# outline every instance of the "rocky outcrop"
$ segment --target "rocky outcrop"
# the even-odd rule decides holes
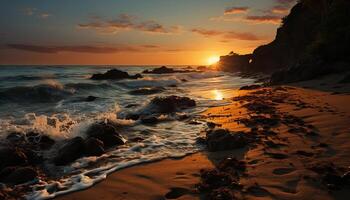
[[[164,91],[164,88],[162,87],[147,87],[145,88],[141,88],[134,90],[130,91],[129,94],[134,95],[150,95],[159,93]]]
[[[163,67],[152,69],[154,70],[147,70],[143,71],[143,73],[148,74],[163,74],[180,73],[185,73],[194,72],[198,72],[198,71],[190,69],[182,70],[178,70],[171,68],[165,67],[167,66],[161,66]]]
[[[241,148],[247,145],[248,143],[248,139],[245,134],[245,133],[241,132],[233,133],[225,129],[214,129],[207,132],[206,139],[207,146],[209,151],[215,152],[216,151],[220,151],[236,149]]]
[[[96,80],[112,80],[129,79],[135,79],[142,78],[142,74],[130,75],[126,72],[116,69],[112,69],[103,74],[93,74],[91,78],[89,79]]]
[[[168,96],[166,97],[157,97],[153,99],[152,100],[150,104],[150,105],[155,112],[162,113],[170,113],[178,111],[184,109],[194,107],[196,106],[196,102],[193,100],[187,97],[172,96]]]
[[[232,54],[221,57],[220,66],[223,70],[228,71],[263,72],[271,73],[275,73],[272,79],[274,83],[299,81],[312,79],[322,75],[350,70],[350,21],[348,20],[350,16],[350,2],[346,0],[301,0],[292,8],[290,14],[283,19],[281,25],[278,29],[275,39],[271,43],[259,47],[255,49],[252,55],[242,55]],[[249,64],[247,61],[249,57]]]

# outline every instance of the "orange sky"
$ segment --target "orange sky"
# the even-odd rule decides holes
[[[0,10],[0,17],[7,20],[0,21],[0,25],[4,31],[0,31],[0,64],[39,64],[60,65],[64,64],[87,65],[101,64],[132,65],[209,65],[209,58],[227,54],[232,51],[242,54],[250,53],[258,46],[272,41],[281,18],[286,15],[295,0],[238,0],[231,2],[224,0],[169,1],[157,0],[142,1],[102,0],[98,6],[94,0],[81,0],[73,1],[63,0],[59,3],[54,1],[48,1],[44,3],[37,1],[24,2],[19,0],[4,3]]]

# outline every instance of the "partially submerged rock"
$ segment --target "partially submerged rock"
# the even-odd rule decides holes
[[[262,88],[262,85],[249,85],[245,86],[243,86],[238,90],[254,90]]]
[[[147,70],[143,71],[143,73],[148,74],[162,74],[179,73],[185,73],[194,72],[198,72],[198,71],[190,69],[191,70],[176,70],[172,68],[169,68],[165,66],[161,66],[163,67],[152,69],[154,70]]]
[[[2,170],[1,175],[2,176],[0,180],[2,182],[7,184],[14,185],[25,183],[31,181],[32,181],[38,177],[38,173],[37,172],[34,168],[30,167],[13,167],[11,168],[6,168]]]
[[[2,169],[9,166],[23,165],[27,163],[28,161],[28,159],[24,152],[21,149],[17,148],[5,147],[1,149],[0,150],[0,169]]]
[[[218,151],[230,150],[244,147],[248,144],[248,140],[246,134],[243,132],[231,132],[225,129],[215,129],[208,132],[207,131],[206,139],[208,150],[213,152]]]
[[[130,75],[126,72],[116,69],[112,69],[103,74],[93,74],[91,78],[89,79],[96,80],[112,80],[129,79],[135,79],[142,78],[142,74]]]
[[[147,87],[145,88],[141,88],[134,90],[130,91],[129,94],[134,95],[150,95],[159,93],[164,91],[164,88],[160,87]]]
[[[57,155],[54,159],[54,163],[57,165],[66,165],[70,163],[83,156],[84,154],[85,147],[83,138],[79,137],[75,137],[77,138],[74,138],[65,143],[59,150]]]
[[[178,111],[184,109],[194,107],[196,106],[196,102],[193,100],[187,97],[172,96],[168,96],[166,97],[158,97],[154,98],[151,102],[151,106],[155,107],[158,112],[161,113],[170,113]]]
[[[88,138],[85,142],[85,152],[87,156],[100,156],[105,153],[104,144],[102,141],[95,138]]]
[[[90,127],[86,133],[89,138],[95,138],[103,142],[105,147],[108,148],[114,146],[122,145],[125,144],[126,140],[122,137],[112,125],[107,123],[97,123],[90,126]]]

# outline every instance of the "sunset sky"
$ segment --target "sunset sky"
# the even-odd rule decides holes
[[[150,65],[154,64],[175,65],[187,64],[196,65],[207,64],[212,57],[228,54],[231,50],[240,53],[250,53],[256,46],[267,43],[273,39],[280,22],[280,18],[288,14],[290,7],[294,4],[294,0],[7,0],[1,2],[0,11],[0,64],[119,64]]]

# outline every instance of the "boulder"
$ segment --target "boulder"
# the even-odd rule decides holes
[[[100,156],[105,153],[104,147],[104,143],[101,141],[95,138],[87,138],[89,139],[85,140],[85,154],[88,156]]]
[[[89,97],[85,98],[85,102],[91,102],[95,101],[98,97],[92,96],[87,96]]]
[[[135,79],[142,78],[142,75],[138,74],[134,75],[130,75],[126,72],[116,69],[112,69],[103,74],[93,74],[91,78],[89,79],[96,80],[112,80],[129,79]]]
[[[143,73],[148,74],[163,74],[180,73],[184,73],[195,72],[199,72],[197,71],[192,69],[188,70],[177,70],[170,68],[169,68],[165,66],[161,66],[163,67],[156,68],[152,70],[147,70],[143,71]]]
[[[196,106],[196,102],[193,100],[187,97],[172,96],[169,96],[165,97],[157,97],[153,99],[152,98],[151,105],[155,107],[159,113],[170,113],[178,111],[182,109],[184,109],[194,107]]]
[[[134,95],[150,95],[162,92],[163,90],[164,92],[164,88],[160,87],[152,87],[154,88],[150,87],[152,88],[141,88],[134,90],[130,91],[129,94]]]
[[[154,116],[145,116],[147,117],[142,117],[141,120],[142,123],[145,124],[156,124],[158,122],[158,118]]]
[[[8,184],[15,185],[25,183],[31,181],[32,181],[38,177],[38,174],[36,170],[30,167],[20,167],[16,168],[8,168],[10,169],[5,168],[4,171],[8,172],[7,176],[3,175],[4,176],[6,176],[1,179],[1,182]],[[4,173],[3,171],[2,173]]]
[[[243,86],[238,90],[254,90],[262,88],[262,86],[260,85],[246,85],[248,86]]]
[[[25,140],[25,135],[23,133],[19,132],[13,132],[9,134],[8,135],[6,138],[9,142],[14,144],[23,143]]]
[[[30,132],[26,134],[26,136],[28,143],[34,146],[36,146],[40,148],[42,150],[46,150],[50,148],[55,144],[55,140],[54,140],[48,136],[41,133],[34,132]]]
[[[88,137],[92,137],[97,139],[103,142],[105,147],[108,148],[114,146],[122,145],[125,144],[126,140],[122,137],[112,125],[107,123],[95,123],[88,129],[86,134],[87,134]]]
[[[83,156],[84,154],[85,148],[85,144],[83,138],[79,137],[77,137],[67,141],[59,150],[58,153],[54,159],[54,163],[57,165],[66,165],[70,163]]]
[[[220,151],[236,149],[241,148],[247,145],[248,144],[248,140],[244,132],[231,132],[225,129],[213,129],[215,130],[208,131],[206,137],[207,146],[209,151],[215,152],[216,151]]]
[[[3,169],[4,167],[20,165],[23,165],[27,163],[27,157],[25,153],[20,149],[18,148],[14,148],[6,147],[1,149],[0,150],[0,169]]]

